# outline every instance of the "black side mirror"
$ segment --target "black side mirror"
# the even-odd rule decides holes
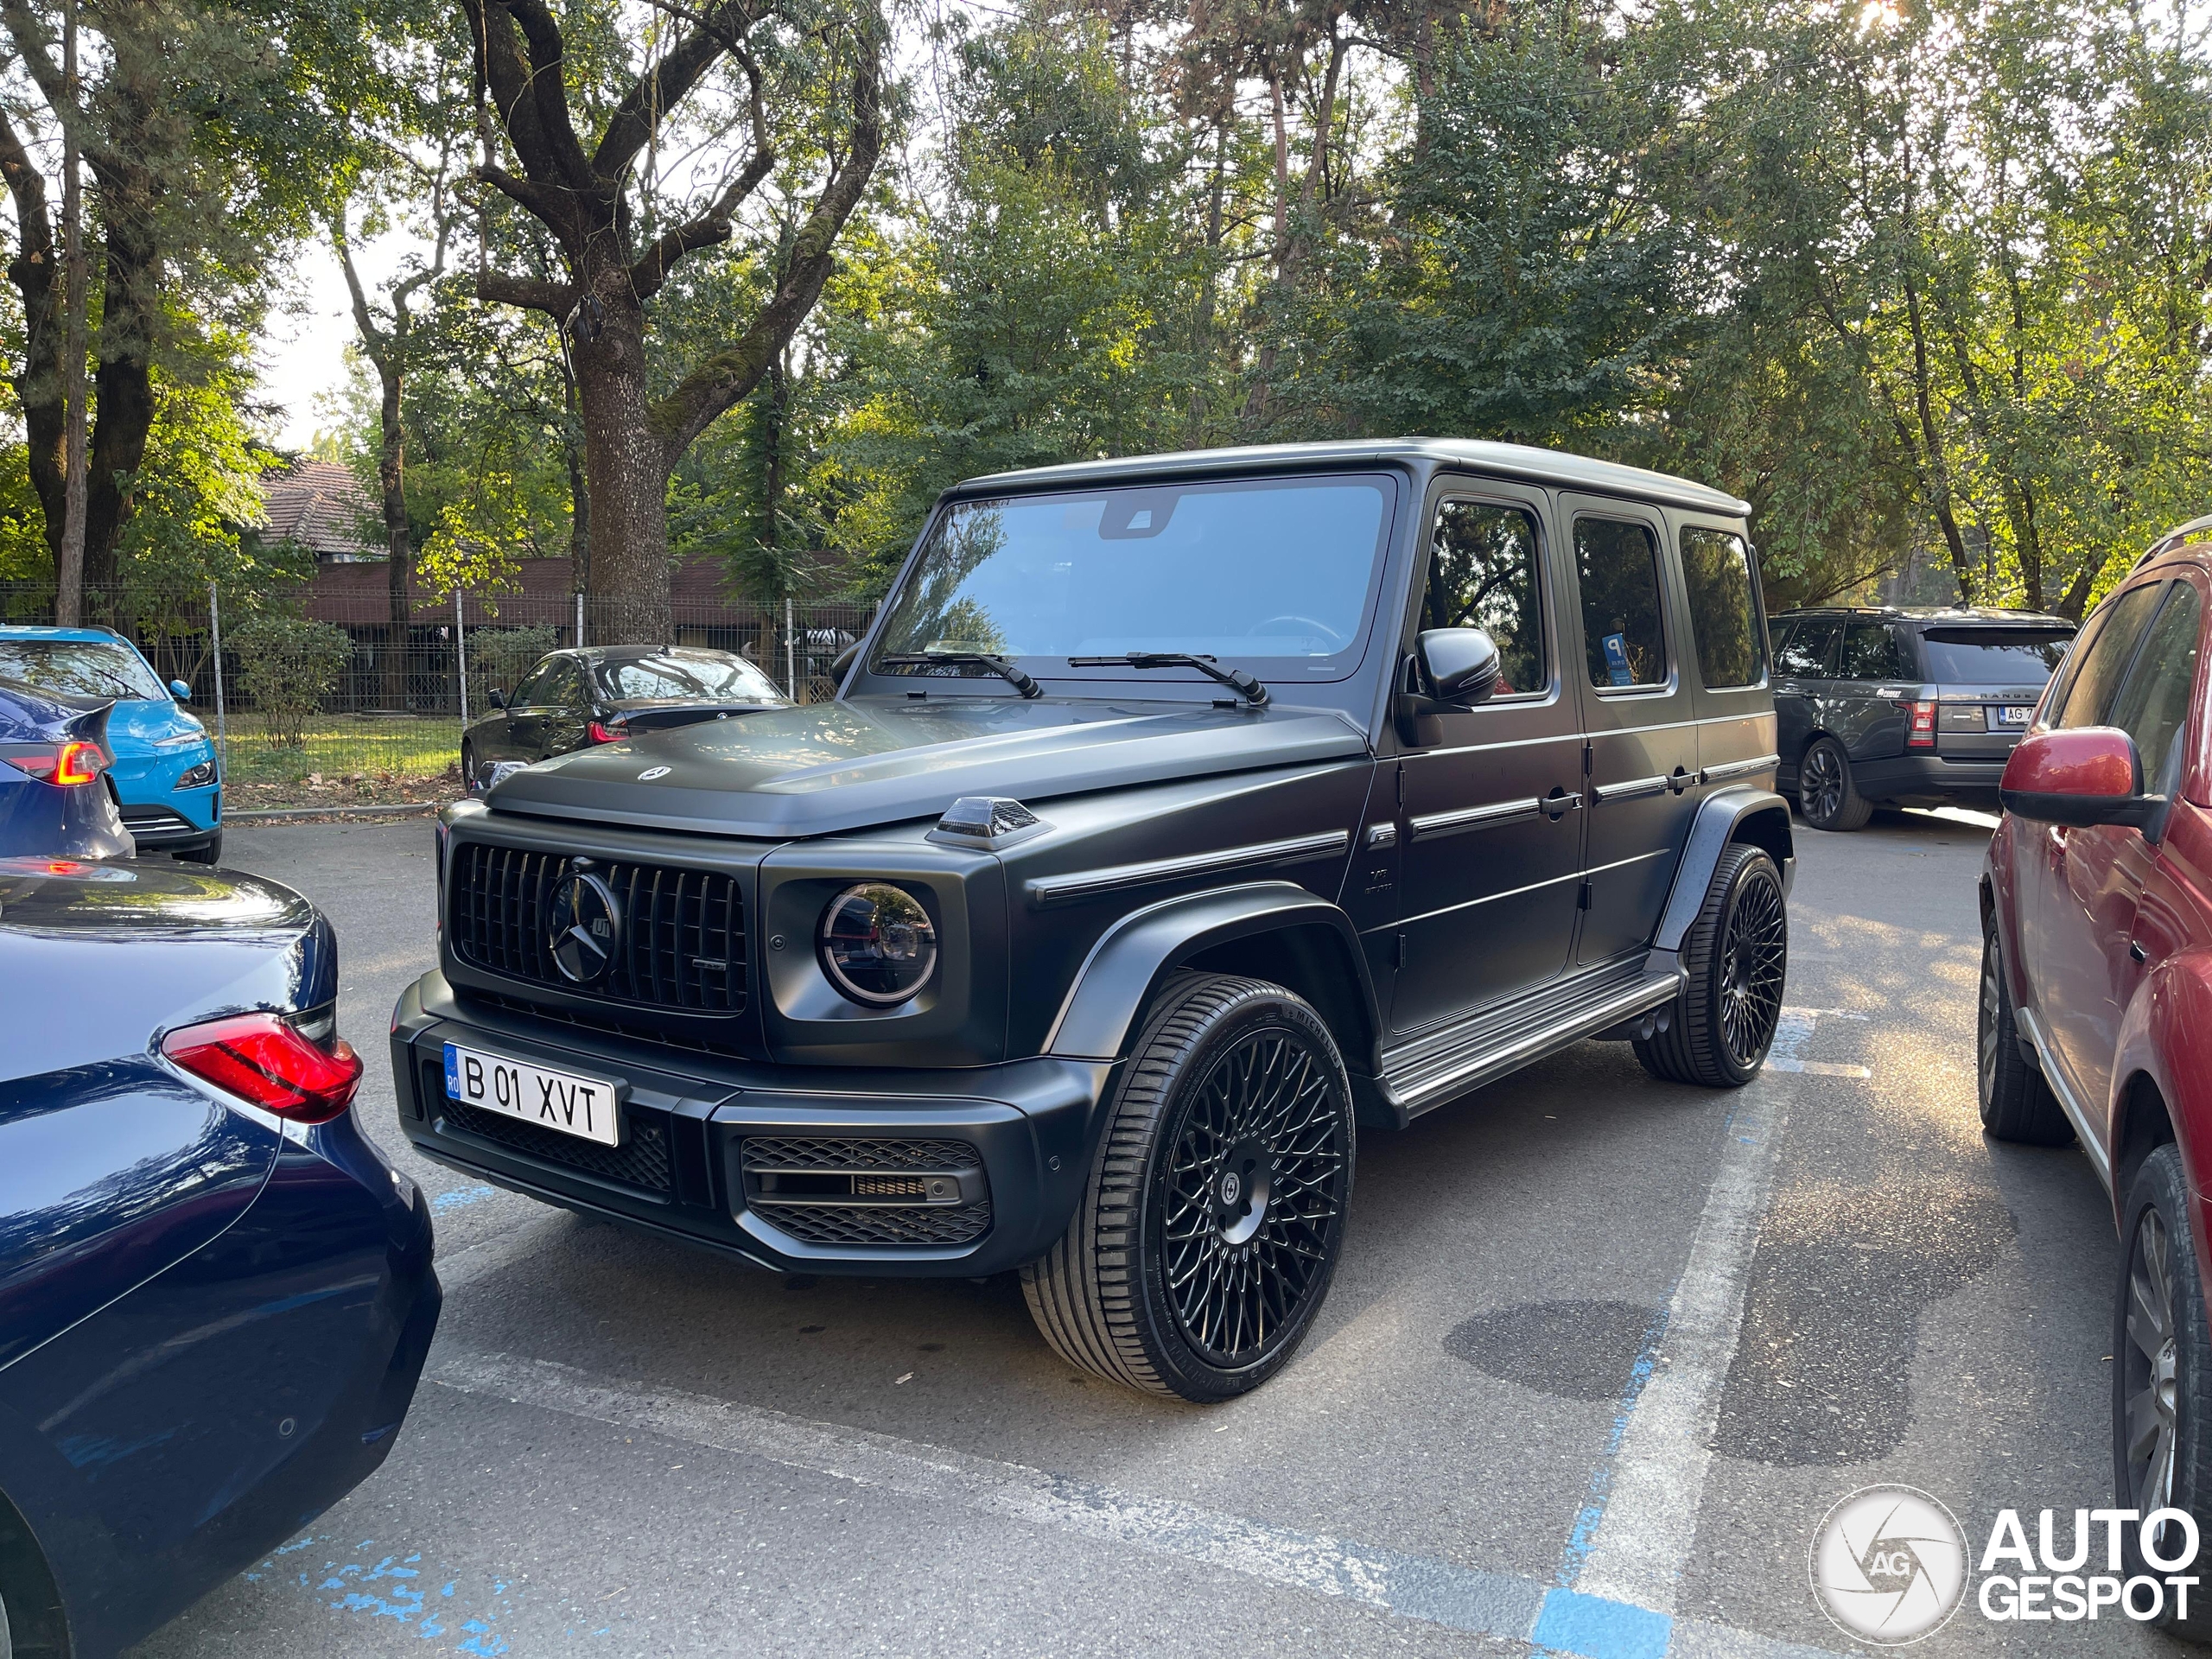
[[[829,671],[830,677],[841,683],[857,659],[861,650],[861,642],[856,640],[839,652],[831,661]]]
[[[1423,670],[1438,702],[1457,705],[1473,705],[1487,700],[1496,690],[1501,673],[1500,652],[1488,634],[1481,628],[1462,627],[1422,631],[1417,642]]]
[[[495,687],[489,690],[487,693],[487,699],[491,707],[497,709],[505,709],[506,706],[505,696],[502,690]]]

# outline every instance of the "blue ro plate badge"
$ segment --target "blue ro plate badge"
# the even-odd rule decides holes
[[[617,1086],[607,1080],[551,1071],[448,1041],[443,1045],[446,1094],[449,1098],[477,1109],[497,1113],[531,1125],[613,1147],[621,1143]]]

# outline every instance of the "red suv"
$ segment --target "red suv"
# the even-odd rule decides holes
[[[2144,1513],[2174,1506],[2212,1524],[2212,1345],[2208,1345],[2206,1186],[2212,1182],[2212,728],[2201,670],[2212,583],[2212,539],[2179,536],[2156,545],[2087,623],[2001,776],[2004,820],[1992,841],[1980,893],[1985,936],[1977,1052],[1980,1108],[1986,1129],[1999,1139],[2058,1145],[2077,1135],[2113,1197],[2123,1247],[2113,1337],[2114,1460],[2120,1503]]]

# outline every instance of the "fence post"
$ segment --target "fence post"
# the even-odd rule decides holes
[[[785,601],[785,639],[787,694],[793,702],[798,702],[796,671],[796,645],[794,626],[794,605],[791,597],[787,595]]]
[[[214,690],[218,731],[219,768],[224,777],[227,779],[227,750],[225,693],[222,666],[219,602],[217,584],[212,581],[208,583],[208,595],[212,652],[214,670]]]
[[[581,650],[585,645],[585,594],[580,590],[575,594],[575,645]]]
[[[468,709],[465,635],[465,623],[462,590],[456,587],[454,595],[456,655],[460,720],[464,729],[468,722]]]

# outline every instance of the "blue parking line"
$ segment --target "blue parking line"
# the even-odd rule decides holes
[[[1529,1640],[1537,1647],[1554,1652],[1580,1656],[1585,1659],[1665,1659],[1672,1642],[1674,1620],[1669,1615],[1559,1586],[1548,1592]]]

